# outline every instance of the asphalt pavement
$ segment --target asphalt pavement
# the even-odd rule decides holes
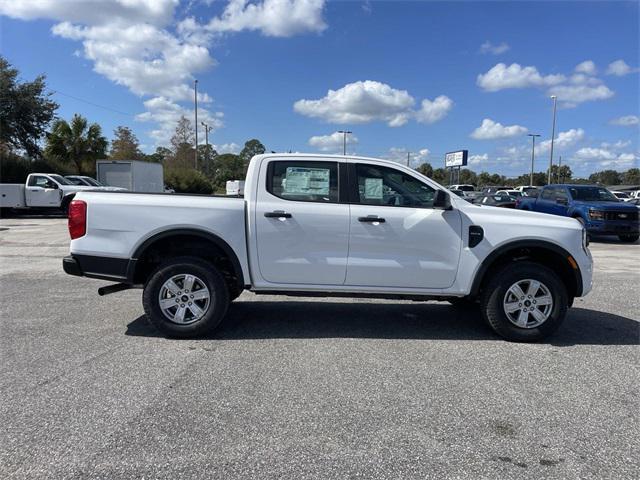
[[[233,304],[221,328],[207,339],[171,341],[160,336],[144,319],[139,289],[98,297],[97,288],[109,282],[66,276],[60,260],[69,251],[65,219],[26,217],[0,220],[0,479],[127,478],[322,479],[369,478],[638,478],[640,467],[640,318],[639,313],[640,247],[604,239],[591,243],[595,262],[594,291],[576,302],[560,332],[542,344],[510,344],[493,335],[474,311],[435,302],[422,303],[384,300],[306,299],[244,294]]]

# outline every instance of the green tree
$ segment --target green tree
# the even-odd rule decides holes
[[[111,143],[111,148],[109,157],[114,160],[142,160],[146,156],[140,151],[139,142],[135,134],[131,130],[130,128],[123,126],[118,126],[114,132],[114,138]]]
[[[560,183],[569,182],[572,176],[572,171],[568,165],[557,166],[559,165],[553,165],[551,168],[551,175],[552,181],[556,183]]]
[[[166,165],[170,168],[193,168],[195,163],[195,153],[194,149],[195,137],[195,132],[190,121],[184,115],[178,120],[174,134],[171,139],[172,151],[173,155],[166,160]]]
[[[219,155],[215,159],[215,172],[213,184],[216,191],[223,191],[228,180],[243,180],[246,175],[245,164],[241,157],[238,155],[228,153]]]
[[[478,181],[477,176],[477,174],[472,170],[464,168],[460,170],[459,181],[460,184],[467,184],[476,185]]]
[[[629,185],[636,185],[640,184],[640,168],[632,168],[623,173],[623,183]]]
[[[58,161],[64,164],[74,164],[78,174],[82,174],[86,167],[87,172],[92,172],[95,160],[106,157],[106,152],[108,144],[107,140],[102,134],[101,127],[96,123],[89,124],[86,118],[75,114],[70,123],[62,119],[56,120],[53,125],[51,132],[47,137],[45,155],[54,161]]]
[[[433,175],[433,168],[430,163],[423,163],[417,167],[416,170],[420,173],[426,176],[431,178]]]
[[[266,150],[265,146],[257,139],[252,139],[245,142],[244,148],[240,152],[239,156],[243,163],[245,167],[245,176],[246,174],[246,169],[252,157],[256,155],[264,154]]]
[[[18,79],[18,70],[12,67],[4,57],[0,56],[0,146],[5,145],[5,149],[23,151],[28,157],[37,158],[41,157],[41,150],[38,142],[43,136],[59,105],[50,98],[53,93],[45,93],[46,88],[44,75],[37,76],[34,81],[21,83]]]
[[[589,180],[593,183],[598,183],[611,186],[612,185],[617,185],[621,184],[621,177],[620,173],[614,170],[608,169],[610,170],[606,170],[594,173],[589,176]]]
[[[449,180],[449,171],[443,168],[436,168],[438,169],[434,169],[431,178],[435,181],[441,184],[446,185],[448,184]]]
[[[171,150],[165,147],[157,147],[155,152],[153,154],[145,155],[143,159],[150,162],[159,163],[164,163],[168,158],[172,157],[173,153]]]
[[[198,153],[200,164],[199,169],[209,178],[213,179],[215,175],[215,160],[218,155],[218,153],[211,144],[206,145],[198,145]]]

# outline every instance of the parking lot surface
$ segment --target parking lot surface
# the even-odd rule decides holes
[[[640,390],[639,316],[640,246],[601,240],[590,245],[595,261],[594,291],[586,298],[577,300],[560,332],[542,344],[512,344],[497,338],[481,321],[478,313],[435,302],[422,303],[380,300],[306,299],[244,294],[232,305],[223,326],[207,339],[169,340],[159,336],[144,318],[139,289],[101,297],[95,291],[106,282],[68,276],[62,272],[61,258],[69,252],[65,218],[24,217],[0,220],[0,478],[292,478],[637,478],[640,467]]]

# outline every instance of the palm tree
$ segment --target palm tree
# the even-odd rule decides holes
[[[102,134],[101,127],[96,123],[88,124],[87,119],[76,113],[70,123],[62,119],[56,120],[53,125],[50,133],[47,137],[47,143],[45,149],[45,156],[53,157],[66,164],[74,163],[78,174],[82,174],[84,162],[106,157],[107,140]]]

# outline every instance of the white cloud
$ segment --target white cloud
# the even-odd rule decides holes
[[[477,84],[485,90],[493,92],[505,89],[514,88],[542,87],[555,85],[564,81],[565,77],[562,75],[552,75],[542,76],[534,66],[529,66],[523,67],[515,62],[508,66],[503,63],[498,63],[484,74],[477,75]]]
[[[426,99],[422,100],[420,109],[415,113],[415,117],[418,122],[430,124],[438,121],[445,117],[453,107],[453,101],[448,97],[444,95],[440,95],[432,101]]]
[[[580,142],[585,138],[585,131],[581,128],[576,129],[571,129],[567,131],[560,132],[554,140],[554,150],[557,151],[563,150],[575,145]],[[542,153],[550,150],[551,140],[545,140],[536,145],[536,152]]]
[[[595,64],[592,60],[589,60],[582,62],[575,67],[575,72],[580,73],[582,73],[588,75],[594,75],[597,73],[597,69]]]
[[[424,99],[420,110],[414,112],[415,99],[405,90],[399,90],[380,82],[368,80],[351,83],[337,90],[329,90],[325,97],[315,100],[302,99],[295,102],[294,108],[296,112],[309,117],[318,118],[331,123],[342,124],[356,124],[369,123],[375,121],[383,121],[392,127],[402,126],[411,118],[415,118],[418,122],[432,123],[444,117],[452,107],[453,103],[448,97],[442,95],[431,101]]]
[[[221,144],[220,145],[216,144],[212,145],[214,150],[219,154],[229,153],[238,154],[241,150],[241,146],[234,142],[229,143]]]
[[[607,75],[622,76],[626,75],[638,70],[636,69],[632,69],[625,61],[620,59],[613,62],[608,65],[606,72]]]
[[[486,117],[482,122],[481,126],[475,129],[470,136],[475,139],[482,140],[489,140],[512,137],[522,135],[528,131],[525,127],[518,125],[505,126]]]
[[[221,16],[213,18],[206,27],[211,32],[237,32],[245,30],[256,30],[267,36],[282,37],[288,37],[298,34],[309,32],[319,33],[328,28],[322,17],[325,0],[266,0],[256,3],[251,3],[247,0],[230,0]]]
[[[486,41],[481,45],[480,49],[480,53],[498,55],[507,51],[511,48],[507,43],[503,42],[499,44],[495,45],[490,42],[491,41]]]
[[[586,160],[595,159],[610,160],[616,158],[616,155],[611,151],[606,149],[600,148],[585,147],[580,149],[575,152],[574,156],[579,159],[588,159]]]
[[[468,164],[471,165],[476,165],[476,166],[487,162],[489,157],[487,153],[483,153],[485,154],[479,154],[471,155],[468,160]]]
[[[621,126],[634,126],[640,124],[640,116],[636,115],[625,115],[627,116],[622,116],[614,119],[610,121],[611,124]]]
[[[575,107],[577,104],[589,101],[604,100],[610,98],[614,95],[614,92],[605,85],[560,85],[552,87],[548,90],[548,94],[557,96],[561,105],[567,108]]]
[[[331,134],[327,135],[312,136],[309,140],[308,143],[319,150],[325,152],[342,152],[343,150],[344,134],[337,131]],[[349,145],[358,143],[358,138],[351,134],[346,135],[346,143]]]
[[[0,13],[15,18],[24,20],[47,19],[94,25],[107,23],[111,23],[115,20],[125,20],[129,23],[150,23],[156,25],[164,25],[172,19],[178,0],[103,0],[99,2],[83,0],[0,0]]]
[[[154,122],[158,125],[148,133],[155,140],[157,145],[167,145],[172,135],[174,134],[177,122],[183,115],[193,123],[194,117],[194,110],[182,106],[164,97],[155,97],[143,102],[147,111],[136,116],[136,120],[143,122]],[[223,126],[223,114],[220,112],[212,112],[205,108],[198,108],[198,122],[204,122],[213,128],[213,132]],[[199,143],[204,143],[204,132],[199,137]],[[202,126],[198,126],[200,131]]]
[[[637,167],[638,156],[630,152],[622,152],[615,145],[611,145],[607,148],[599,147],[587,147],[577,150],[573,156],[573,162],[578,164],[581,169],[607,168],[611,168],[619,170],[627,169],[633,167]]]
[[[405,165],[407,165],[407,156],[409,153],[409,166],[416,167],[425,162],[429,159],[431,153],[428,148],[424,148],[420,149],[416,152],[400,147],[391,147],[385,155],[383,155],[383,158]]]

